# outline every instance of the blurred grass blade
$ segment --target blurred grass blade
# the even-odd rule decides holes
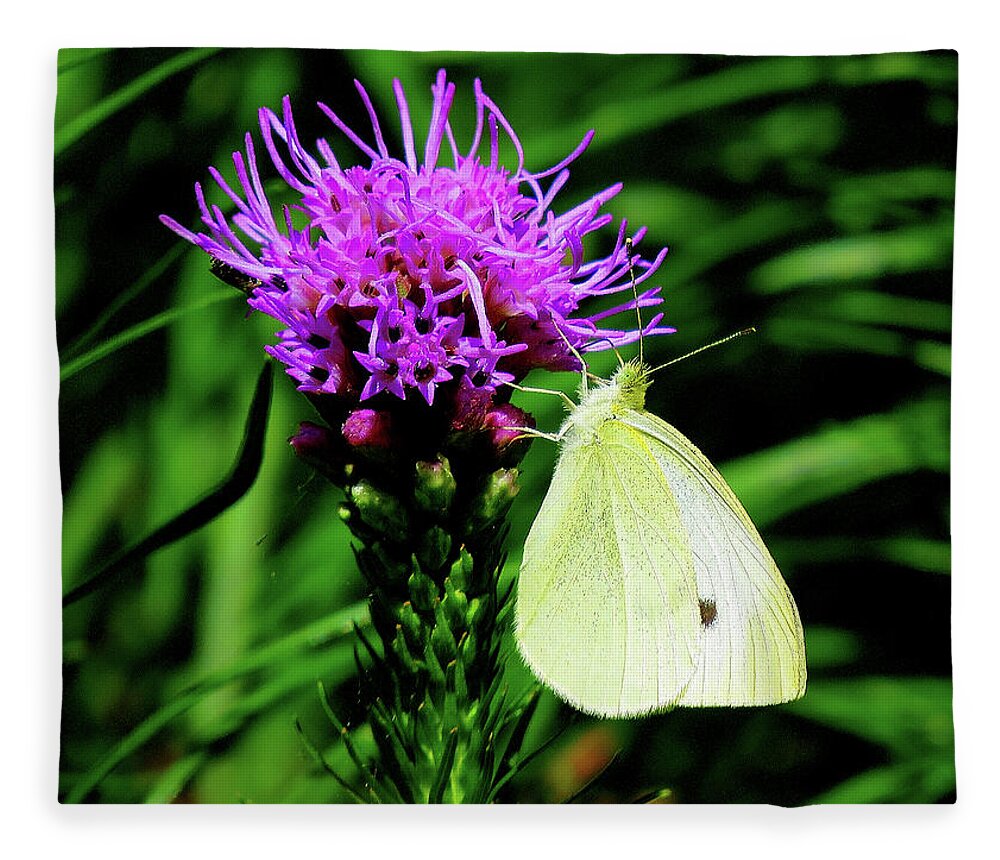
[[[917,535],[905,535],[883,538],[868,538],[857,535],[814,537],[797,539],[780,537],[768,542],[780,566],[792,566],[841,562],[860,559],[880,559],[918,571],[930,573],[949,574],[951,570],[951,547],[948,541],[924,538]]]
[[[160,329],[170,325],[187,314],[224,301],[231,301],[233,297],[227,293],[218,293],[206,297],[199,301],[186,306],[169,309],[110,338],[91,350],[68,361],[62,365],[60,372],[60,381],[64,382],[86,368],[126,346]]]
[[[268,360],[260,373],[246,421],[244,436],[239,454],[230,475],[214,490],[201,500],[142,540],[113,557],[97,574],[69,591],[63,598],[63,607],[69,606],[115,579],[123,570],[156,551],[182,538],[206,524],[237,502],[252,486],[260,470],[272,392],[273,366]]]
[[[743,58],[718,71],[688,81],[651,81],[647,91],[626,90],[612,99],[601,100],[593,110],[578,122],[534,139],[531,148],[532,156],[540,163],[552,163],[565,155],[566,139],[591,128],[600,130],[589,148],[592,153],[681,119],[760,98],[800,92],[825,83],[859,86],[891,81],[932,79],[952,83],[957,73],[955,62],[949,57],[897,53],[858,57],[789,57]]]
[[[804,311],[801,315],[821,315],[846,321],[872,325],[890,326],[940,334],[950,334],[952,310],[949,303],[896,295],[872,290],[838,290],[803,304]],[[787,312],[792,313],[793,304]]]
[[[811,681],[804,698],[785,706],[793,713],[841,731],[848,732],[890,750],[902,757],[935,753],[950,755],[953,746],[954,734],[952,718],[952,685],[950,679],[923,677],[866,677],[860,678]]]
[[[805,642],[810,672],[848,665],[854,662],[862,652],[862,643],[860,637],[851,630],[817,625],[806,625],[805,630]]]
[[[207,751],[201,750],[179,759],[170,766],[155,783],[146,796],[144,802],[148,804],[164,804],[173,802],[189,783],[197,772],[209,758]]]
[[[761,294],[774,294],[805,286],[877,278],[886,275],[925,271],[931,269],[942,270],[950,266],[953,238],[953,221],[949,216],[934,223],[909,226],[897,230],[838,238],[789,251],[761,265],[750,276],[750,288]]]
[[[728,463],[721,470],[758,525],[767,525],[798,509],[845,494],[874,481],[923,469],[944,472],[949,468],[950,413],[948,399],[929,398],[901,406],[889,413],[864,417],[829,426],[814,433]]]
[[[899,332],[878,327],[830,319],[774,316],[763,330],[770,341],[787,348],[805,352],[838,351],[907,359],[922,368],[947,377],[951,375],[951,348],[949,344],[926,340],[914,340]]]
[[[57,71],[60,75],[89,62],[101,55],[107,53],[113,49],[107,48],[63,48],[58,51]]]
[[[82,137],[112,116],[170,77],[200,62],[222,49],[209,47],[189,49],[172,57],[106,97],[55,131],[54,153],[57,158]]]
[[[71,360],[90,344],[102,330],[111,318],[159,278],[176,262],[180,259],[188,248],[183,244],[175,244],[126,289],[117,295],[113,301],[107,305],[95,322],[72,344],[65,351],[65,359]]]
[[[936,803],[955,789],[955,772],[951,756],[947,755],[931,757],[925,760],[909,760],[900,764],[881,766],[861,773],[846,780],[810,801],[819,804]]]
[[[362,601],[324,617],[276,641],[263,646],[226,667],[208,674],[191,686],[173,696],[171,700],[148,717],[123,738],[76,783],[66,797],[66,803],[81,803],[107,774],[111,772],[119,763],[139,749],[173,720],[219,688],[259,670],[287,661],[300,659],[301,653],[327,645],[348,635],[353,629],[352,624],[367,621],[367,603]],[[350,661],[344,660],[343,664],[346,670]],[[342,649],[346,655],[350,649]]]

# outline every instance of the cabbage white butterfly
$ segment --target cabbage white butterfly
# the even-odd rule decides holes
[[[526,663],[542,682],[580,711],[604,717],[638,716],[679,706],[748,706],[774,704],[800,698],[805,691],[806,669],[802,624],[793,598],[755,526],[730,487],[704,455],[676,429],[643,409],[652,371],[640,359],[624,363],[611,378],[588,390],[586,373],[581,384],[581,396],[555,437],[561,447],[553,479],[525,543],[517,594],[516,641]]]

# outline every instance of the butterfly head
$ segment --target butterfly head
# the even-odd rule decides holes
[[[633,359],[624,364],[616,371],[611,380],[611,385],[616,391],[613,404],[618,408],[640,411],[644,409],[646,393],[651,382],[650,367],[639,360]]]

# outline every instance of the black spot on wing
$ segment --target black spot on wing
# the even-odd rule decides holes
[[[704,627],[710,627],[715,621],[717,617],[717,610],[715,602],[711,600],[699,600],[699,606],[701,622]]]

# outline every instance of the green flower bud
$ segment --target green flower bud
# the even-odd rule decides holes
[[[408,559],[404,560],[390,552],[386,544],[380,540],[370,544],[370,553],[377,560],[379,573],[387,582],[404,582],[411,572],[411,566]]]
[[[517,469],[498,469],[489,476],[481,493],[473,502],[467,525],[468,533],[475,533],[494,523],[506,514],[519,490]]]
[[[407,513],[397,498],[376,488],[365,479],[352,486],[349,491],[351,500],[356,507],[363,522],[378,531],[391,536],[404,535],[409,533]]]
[[[407,672],[414,674],[418,673],[419,667],[413,657],[406,642],[406,636],[402,627],[397,625],[396,630],[396,634],[392,642],[392,647],[394,652]]]
[[[430,611],[438,600],[439,595],[437,586],[431,578],[418,570],[410,575],[408,582],[408,588],[413,607],[422,611]]]
[[[417,462],[415,467],[416,475],[414,490],[414,495],[417,505],[426,512],[443,516],[447,514],[455,494],[456,482],[450,468],[450,463],[446,457],[440,454],[438,460]]]
[[[482,619],[482,617],[486,610],[484,601],[477,597],[470,600],[465,614],[467,629],[473,630]]]
[[[454,584],[450,578],[446,578],[444,584],[445,595],[442,601],[442,608],[452,630],[457,632],[465,629],[466,619],[466,614],[468,607],[468,599],[464,593],[456,589]]]
[[[430,638],[432,644],[442,663],[450,662],[458,656],[458,645],[443,608],[439,601],[434,607],[435,623]]]
[[[433,571],[439,570],[445,563],[451,551],[452,543],[450,534],[439,526],[431,526],[421,538],[417,556],[424,567]]]
[[[400,607],[399,618],[399,622],[407,636],[409,643],[414,646],[422,646],[423,642],[423,626],[411,603],[407,601]]]
[[[459,556],[452,565],[448,577],[456,588],[466,592],[471,587],[474,568],[474,560],[467,550],[464,546],[460,549]]]
[[[432,641],[428,641],[424,651],[424,657],[427,668],[433,683],[442,686],[445,684],[446,678],[445,672],[437,655]]]

